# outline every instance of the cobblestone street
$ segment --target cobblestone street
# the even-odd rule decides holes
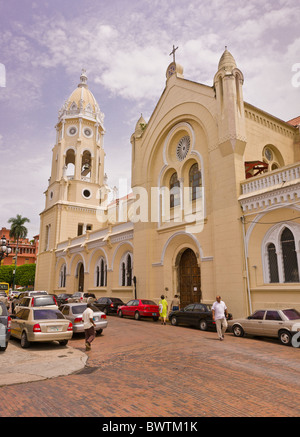
[[[85,416],[108,417],[274,417],[300,417],[300,349],[282,346],[276,340],[252,338],[236,338],[228,332],[221,343],[214,332],[204,332],[191,328],[166,326],[146,320],[138,321],[109,316],[107,328],[101,336],[97,336],[88,355],[87,365],[80,373],[36,382],[0,387],[0,395],[5,401],[0,404],[0,416],[63,417]],[[69,342],[70,346],[84,351],[84,335],[78,334]]]

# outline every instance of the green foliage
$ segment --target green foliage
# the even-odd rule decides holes
[[[36,264],[25,264],[17,267],[16,272],[15,284],[17,284],[20,286],[33,286],[34,284],[35,278]]]
[[[28,231],[26,227],[23,225],[27,222],[31,222],[30,221],[29,219],[18,214],[17,214],[16,218],[10,218],[7,222],[11,224],[10,229],[10,237],[14,238],[14,240],[18,242],[19,239],[26,238]]]
[[[14,266],[8,265],[2,265],[4,266],[0,266],[0,282],[6,282],[10,284],[12,284],[13,278],[13,274]]]

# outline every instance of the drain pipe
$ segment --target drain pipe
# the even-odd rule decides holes
[[[245,218],[243,215],[241,218],[243,230],[244,249],[245,258],[246,270],[247,288],[248,295],[248,299],[250,314],[252,314],[252,305],[250,287],[249,275],[248,260],[247,249],[246,244],[245,225]]]

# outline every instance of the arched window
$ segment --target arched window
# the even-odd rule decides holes
[[[278,265],[276,250],[275,245],[272,243],[271,242],[268,246],[268,257],[269,267],[270,279],[270,283],[277,283],[279,282]]]
[[[283,260],[284,278],[284,282],[299,282],[299,274],[298,267],[297,256],[295,248],[295,242],[293,234],[289,228],[285,228],[281,236],[282,254]]]
[[[122,258],[120,265],[120,285],[123,286],[131,286],[132,284],[132,254],[128,252]]]
[[[194,200],[200,197],[201,197],[200,190],[199,188],[202,186],[202,181],[201,172],[198,167],[198,166],[197,162],[191,166],[189,173],[189,186],[191,190],[191,196],[192,200]]]
[[[170,180],[170,206],[171,208],[176,206],[180,204],[180,183],[176,172],[174,172],[171,177]]]
[[[262,243],[263,249],[263,271],[265,283],[299,283],[300,281],[299,273],[300,255],[299,249],[300,245],[300,225],[296,223],[289,223],[286,225],[280,224],[275,226],[269,230]]]
[[[59,286],[60,288],[64,288],[66,285],[66,264],[63,264],[60,270],[59,282]]]
[[[104,257],[101,257],[98,261],[96,265],[95,272],[95,286],[98,287],[103,287],[107,286],[107,265],[105,260]]]

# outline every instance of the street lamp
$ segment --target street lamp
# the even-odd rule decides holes
[[[12,250],[10,246],[9,245],[9,241],[7,240],[6,239],[4,235],[0,240],[0,265],[2,261],[2,259],[6,256],[8,256],[11,252]]]

